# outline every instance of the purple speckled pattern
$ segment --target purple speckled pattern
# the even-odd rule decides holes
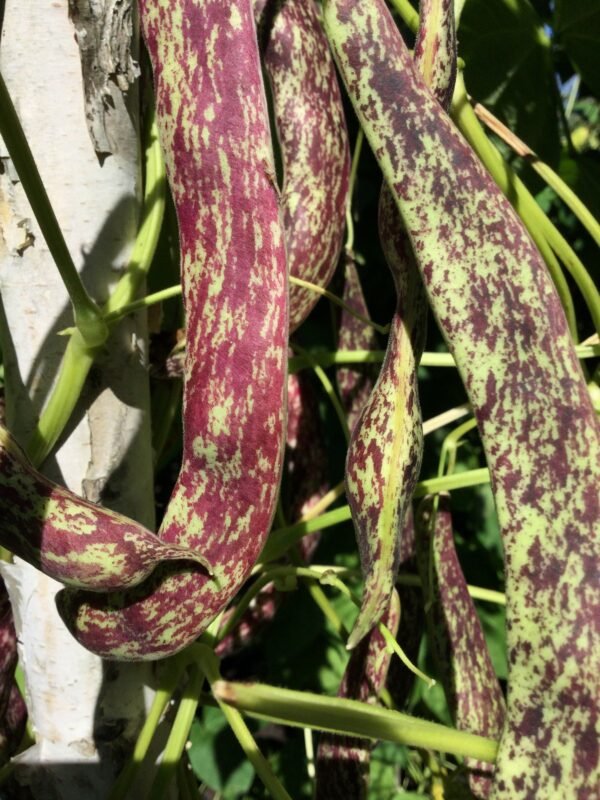
[[[497,740],[502,732],[506,709],[503,695],[492,665],[481,625],[459,562],[454,543],[449,495],[425,498],[419,506],[417,517],[417,554],[432,653],[456,728]],[[469,782],[473,795],[484,800],[491,795],[493,766],[467,759],[466,763],[470,769]]]
[[[184,395],[184,442],[182,467],[159,534],[165,542],[183,544],[205,555],[215,568],[212,579],[203,569],[162,566],[144,584],[126,595],[104,596],[67,592],[58,595],[59,610],[71,631],[84,646],[105,657],[132,660],[163,658],[195,640],[242,585],[266,541],[274,512],[282,465],[287,387],[288,290],[284,235],[251,0],[223,3],[218,0],[182,0],[168,3],[144,0],[140,4],[142,28],[153,67],[159,132],[178,218],[187,330]]]
[[[599,527],[600,439],[598,425],[558,298],[540,257],[512,209],[416,73],[408,51],[385,5],[379,0],[325,0],[325,26],[347,89],[368,139],[395,198],[416,254],[431,306],[455,360],[474,409],[487,458],[505,550],[509,673],[507,717],[500,743],[492,800],[526,800],[543,797],[591,800],[599,789],[600,619]]]

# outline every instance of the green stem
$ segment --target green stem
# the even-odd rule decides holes
[[[259,777],[274,800],[291,800],[291,798],[273,772],[269,764],[258,747],[255,740],[238,710],[225,703],[215,694],[218,703],[247,758],[254,767]],[[191,657],[195,659],[210,684],[214,695],[214,686],[222,683],[219,671],[219,662],[213,651],[205,645],[195,644],[189,649]]]
[[[560,176],[549,165],[544,162],[515,134],[482,105],[476,103],[474,110],[478,117],[482,121],[507,144],[536,171],[580,221],[598,245],[600,245],[600,224],[591,212]]]
[[[166,184],[165,170],[153,116],[150,123],[146,151],[146,179],[143,216],[128,265],[103,310],[104,318],[112,326],[121,315],[117,312],[120,306],[127,306],[143,282],[153,258],[164,215]],[[51,451],[67,424],[78,400],[90,369],[100,349],[88,347],[78,332],[74,331],[71,336],[61,363],[57,379],[26,449],[34,465],[40,466]]]
[[[356,139],[353,154],[349,178],[348,199],[346,211],[346,243],[345,248],[347,254],[351,255],[354,247],[354,225],[352,215],[352,199],[357,175],[358,165],[364,139],[364,133],[361,127],[359,128]]]
[[[101,311],[88,294],[72,259],[53,210],[22,127],[2,75],[0,72],[0,132],[34,215],[66,288],[73,307],[75,324],[83,340],[88,347],[98,346],[106,341],[108,330],[102,318]]]
[[[408,0],[389,0],[392,6],[400,16],[410,30],[414,33],[418,30],[419,22],[419,14],[412,6]]]
[[[26,452],[34,466],[39,467],[50,453],[63,431],[71,416],[99,348],[88,348],[77,329],[70,337],[60,365],[58,375],[48,400],[26,446]]]
[[[310,354],[302,348],[295,344],[291,347],[300,354],[307,358],[310,364],[322,385],[325,392],[337,416],[345,438],[349,443],[350,435],[346,414],[339,398],[331,382],[321,366],[313,362]]]
[[[130,314],[141,309],[146,308],[169,299],[176,296],[180,296],[182,291],[181,286],[175,285],[161,290],[131,302],[120,305],[110,312],[106,314],[104,318],[106,322],[113,323]]]
[[[373,321],[356,311],[347,304],[338,296],[326,289],[315,284],[293,276],[289,276],[289,282],[296,285],[309,290],[326,298],[346,311],[351,315],[368,326],[373,328],[383,335],[386,335],[389,331],[389,325],[381,325]]]
[[[467,585],[468,592],[473,599],[479,600],[491,603],[506,606],[506,597],[504,593],[498,591],[471,585]],[[396,580],[397,584],[405,586],[420,587],[421,583],[419,576],[408,574],[399,574]]]
[[[440,494],[438,493],[489,483],[490,479],[489,469],[485,468],[481,468],[424,480],[417,483],[412,497],[416,499],[429,494]]]
[[[177,657],[170,662],[165,675],[163,675],[160,686],[156,691],[151,708],[136,741],[135,747],[118,778],[109,796],[109,800],[124,800],[127,796],[138,771],[142,764],[148,752],[151,743],[162,716],[175,691],[185,667],[185,662]]]
[[[149,800],[162,800],[166,797],[168,788],[176,774],[195,714],[204,681],[204,673],[192,663],[190,679],[183,692],[174,722],[169,735],[162,758],[153,783]]]
[[[497,743],[489,739],[400,713],[357,701],[302,692],[256,683],[252,684],[218,681],[211,687],[218,701],[260,719],[266,719],[288,725],[313,728],[343,735],[352,735],[395,742],[412,747],[437,750],[494,764],[497,752]]]
[[[382,350],[339,350],[337,351],[307,351],[307,356],[294,356],[289,359],[288,366],[290,372],[295,373],[302,369],[311,367],[313,363],[326,367],[338,364],[355,364],[382,363],[386,352]],[[425,352],[422,357],[419,366],[424,367],[455,368],[456,364],[453,357],[450,353]],[[596,344],[576,345],[576,353],[580,359],[597,358],[600,354],[600,345]]]
[[[445,438],[442,444],[440,455],[438,471],[438,477],[442,476],[446,473],[450,474],[454,472],[458,445],[462,437],[476,427],[476,422],[475,418],[471,418],[455,428]]]

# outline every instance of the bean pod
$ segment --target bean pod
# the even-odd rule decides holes
[[[457,364],[475,412],[488,462],[505,549],[509,670],[507,721],[500,744],[493,800],[545,797],[583,798],[592,796],[600,781],[598,748],[600,639],[596,623],[600,617],[600,576],[597,568],[600,513],[597,488],[600,481],[600,437],[595,416],[556,292],[539,256],[515,214],[414,71],[410,56],[388,11],[380,0],[325,0],[325,26],[354,107],[395,198],[413,245],[432,307]]]
[[[218,0],[180,0],[176,2],[141,1],[141,21],[155,79],[157,119],[179,225],[187,335],[185,368],[183,464],[159,534],[165,542],[188,546],[210,558],[215,573],[211,579],[203,570],[162,567],[137,590],[122,596],[95,597],[85,593],[62,593],[57,601],[64,620],[79,642],[103,657],[134,660],[159,658],[180,650],[196,638],[241,586],[264,545],[273,517],[281,470],[285,423],[288,319],[285,245],[251,0],[223,3]]]
[[[336,266],[342,243],[348,188],[350,158],[344,113],[334,65],[313,0],[255,0],[254,4],[265,68],[272,88],[274,119],[280,146],[283,175],[282,202],[290,275],[323,287],[328,284]],[[294,331],[309,314],[319,296],[306,288],[290,285],[290,330]]]

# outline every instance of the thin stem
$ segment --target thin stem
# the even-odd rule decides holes
[[[146,756],[155,733],[164,712],[172,697],[181,677],[185,664],[180,658],[175,658],[171,662],[156,691],[151,708],[136,741],[135,747],[119,776],[109,796],[109,800],[124,800],[127,796],[137,773]]]
[[[172,781],[176,774],[195,714],[204,680],[204,674],[193,662],[191,666],[191,676],[184,690],[164,751],[163,756],[155,777],[150,795],[149,800],[163,800]]]
[[[358,701],[334,697],[329,697],[256,683],[244,684],[220,680],[213,685],[213,692],[217,700],[260,719],[266,719],[287,725],[313,728],[343,735],[352,735],[395,742],[411,747],[438,750],[491,763],[495,761],[498,747],[495,741],[407,715]]]
[[[525,159],[571,210],[594,239],[596,243],[600,245],[600,224],[581,200],[552,168],[541,160],[534,151],[481,104],[477,103],[473,107],[478,118],[511,147],[516,154]]]
[[[415,34],[419,25],[419,14],[412,6],[408,0],[390,0],[390,3],[400,16],[410,30]]]
[[[146,308],[177,296],[181,296],[182,290],[180,285],[176,285],[161,290],[131,302],[118,306],[112,311],[106,314],[104,318],[106,322],[113,323],[130,314],[143,308]]]
[[[105,342],[109,331],[102,319],[101,311],[88,294],[72,259],[56,217],[11,98],[1,73],[0,74],[0,132],[34,215],[61,276],[73,307],[75,324],[83,340],[88,347],[98,346]]]
[[[505,606],[506,604],[506,597],[504,593],[498,591],[472,585],[468,584],[467,587],[470,596],[474,599]],[[396,583],[403,586],[420,587],[421,583],[420,579],[417,575],[407,574],[399,574],[396,579]]]
[[[350,438],[350,432],[348,426],[346,414],[341,404],[341,402],[331,382],[321,366],[314,363],[310,364],[322,385],[326,394],[329,399],[338,419],[347,443]],[[295,344],[291,347],[300,354],[307,358],[309,362],[313,359],[310,354],[302,348]]]
[[[146,178],[143,219],[135,241],[129,263],[103,310],[104,321],[117,311],[117,307],[128,303],[138,290],[147,273],[153,258],[164,214],[166,186],[165,170],[155,125],[153,117],[150,124],[146,152]],[[35,466],[41,465],[55,445],[67,424],[78,400],[90,369],[100,349],[88,347],[78,332],[74,331],[70,338],[60,366],[56,382],[27,445],[27,452]],[[107,321],[112,326],[121,314]]]
[[[345,505],[327,512],[317,517],[300,521],[286,528],[272,531],[259,558],[259,563],[266,563],[274,560],[285,554],[287,550],[307,535],[348,521],[351,517],[349,506]],[[415,499],[428,495],[486,484],[491,480],[488,468],[481,468],[462,472],[448,476],[430,478],[417,483],[413,495]]]
[[[362,322],[366,325],[372,327],[380,333],[386,335],[389,331],[389,325],[381,325],[373,321],[356,311],[347,304],[339,297],[326,289],[315,284],[290,275],[289,282],[314,292],[325,297],[335,304],[342,308],[354,317]]]
[[[189,648],[190,656],[194,658],[207,679],[222,711],[247,758],[254,767],[257,774],[274,800],[291,800],[291,798],[273,772],[270,765],[261,752],[255,740],[238,710],[221,700],[214,692],[215,685],[220,685],[222,682],[219,670],[219,662],[213,651],[205,645],[195,644]]]
[[[289,372],[294,373],[305,368],[312,366],[307,357],[320,366],[327,367],[338,364],[355,364],[382,363],[386,352],[382,350],[339,350],[337,351],[307,351],[307,356],[296,356],[290,358],[288,362]],[[449,353],[425,352],[422,357],[419,366],[424,367],[447,368],[457,368],[453,356]],[[600,353],[600,345],[596,344],[576,345],[576,353],[580,359],[596,358]]]
[[[65,428],[83,388],[87,377],[99,348],[87,348],[79,331],[75,330],[69,340],[61,362],[56,380],[45,406],[25,448],[28,456],[34,466],[39,467],[50,453]]]
[[[345,249],[348,254],[352,254],[354,243],[354,224],[352,216],[352,199],[357,175],[358,165],[364,140],[364,131],[359,127],[356,139],[353,153],[349,179],[348,198],[346,212],[346,242]]]
[[[438,477],[454,472],[457,448],[462,437],[476,427],[476,420],[471,418],[454,429],[446,436],[442,444],[440,455],[438,471]]]

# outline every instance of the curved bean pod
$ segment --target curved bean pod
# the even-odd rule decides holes
[[[24,453],[5,428],[0,426],[0,542],[14,554],[67,586],[84,588],[89,591],[105,591],[120,590],[135,586],[149,576],[160,562],[170,560],[195,560],[208,571],[212,569],[203,555],[187,547],[163,542],[153,533],[127,517],[100,507],[77,496],[44,477],[32,467]]]
[[[397,304],[390,331],[386,355],[377,384],[353,433],[346,462],[346,488],[355,526],[365,584],[361,609],[348,642],[350,648],[377,622],[386,603],[397,573],[404,520],[421,467],[423,447],[422,419],[418,395],[417,369],[425,344],[427,304],[419,272],[410,243],[390,189],[384,184],[380,197],[379,218],[379,237],[396,287]],[[422,74],[438,101],[446,107],[451,99],[456,71],[456,43],[452,0],[423,0],[420,9],[420,25],[415,48],[415,66]]]
[[[350,162],[348,139],[341,97],[334,65],[313,0],[255,0],[254,4],[266,70],[272,87],[274,117],[281,150],[284,176],[282,200],[290,274],[323,287],[328,285],[337,264],[344,233]],[[294,331],[308,315],[318,300],[318,295],[302,287],[290,285],[290,331]]]
[[[158,125],[179,222],[187,332],[184,398],[184,461],[159,534],[165,541],[183,544],[209,556],[215,571],[212,579],[198,569],[175,570],[163,565],[143,586],[123,596],[94,597],[85,593],[62,592],[59,596],[59,610],[69,628],[82,644],[103,657],[133,660],[159,658],[180,650],[196,638],[240,587],[264,545],[273,517],[281,469],[285,424],[287,341],[287,276],[284,244],[263,85],[250,0],[223,3],[219,0],[179,0],[175,3],[143,0],[140,5],[142,25],[154,72]]]
[[[431,304],[460,371],[477,418],[490,470],[505,551],[509,665],[508,720],[501,740],[493,793],[494,800],[546,797],[585,798],[600,784],[597,732],[599,723],[600,603],[597,532],[599,527],[600,433],[556,292],[536,251],[515,214],[414,71],[410,56],[388,11],[380,0],[326,0],[324,7],[326,29],[354,106],[398,205],[415,250]]]

